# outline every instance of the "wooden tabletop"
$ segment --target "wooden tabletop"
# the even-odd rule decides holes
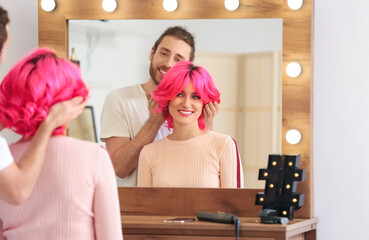
[[[179,223],[164,223],[164,219],[171,219],[175,217],[171,216],[133,216],[125,215],[121,217],[123,230],[124,233],[145,233],[147,234],[151,231],[158,232],[163,231],[167,234],[177,234],[181,232],[181,234],[187,234],[196,232],[198,233],[202,231],[214,231],[226,233],[227,232],[232,235],[234,232],[235,226],[231,224],[216,223],[197,220],[193,222]],[[297,233],[304,232],[316,229],[317,218],[307,219],[294,219],[285,225],[277,224],[261,224],[259,218],[240,217],[241,223],[240,231],[251,232],[292,232]],[[179,217],[195,217],[193,216],[176,216]]]

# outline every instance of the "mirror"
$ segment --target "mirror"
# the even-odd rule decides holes
[[[234,11],[229,11],[225,9],[223,0],[179,0],[179,5],[175,12],[166,12],[162,6],[162,1],[146,0],[116,0],[118,7],[114,12],[109,13],[102,10],[101,1],[91,0],[68,0],[58,1],[56,10],[49,12],[43,11],[40,6],[41,0],[38,0],[39,28],[39,46],[46,46],[54,48],[61,57],[68,57],[68,21],[78,19],[197,19],[214,19],[218,18],[229,19],[283,18],[283,34],[282,65],[280,69],[282,74],[282,153],[287,154],[301,153],[301,168],[307,168],[307,179],[299,185],[298,191],[305,193],[304,207],[297,214],[306,218],[313,216],[313,205],[312,200],[313,184],[311,171],[313,162],[311,158],[312,151],[310,134],[312,126],[312,109],[310,101],[312,93],[311,89],[312,67],[312,43],[311,45],[313,1],[305,0],[301,8],[297,10],[290,9],[287,4],[287,0],[240,0],[240,7]],[[302,73],[296,78],[287,77],[284,68],[291,62],[298,62],[302,68]],[[298,129],[303,137],[300,142],[296,144],[287,143],[284,136],[289,129]]]
[[[96,116],[94,112],[94,106],[86,106],[80,115],[75,119],[71,122],[67,130],[67,135],[70,136],[87,141],[98,142],[97,135]]]
[[[249,188],[262,188],[264,183],[258,180],[258,169],[262,168],[267,165],[268,153],[281,153],[281,75],[280,71],[282,44],[282,19],[199,19],[191,20],[69,20],[69,56],[74,56],[78,60],[83,77],[90,89],[90,98],[89,103],[94,107],[98,139],[100,135],[100,118],[105,97],[112,90],[127,86],[146,82],[149,77],[148,71],[150,62],[148,58],[152,46],[158,37],[167,27],[180,25],[185,27],[194,35],[196,44],[195,63],[205,67],[213,77],[221,93],[221,102],[219,112],[214,121],[213,130],[229,135],[237,141],[241,156],[244,173],[244,187]]]

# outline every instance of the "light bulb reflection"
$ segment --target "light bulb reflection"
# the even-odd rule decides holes
[[[286,136],[286,141],[291,144],[296,144],[300,142],[302,137],[300,132],[299,131],[295,129],[290,129],[292,130],[287,131]]]
[[[293,78],[297,77],[301,74],[302,70],[301,65],[299,63],[295,62],[292,62],[287,65],[286,70],[287,75]]]
[[[234,10],[238,9],[239,5],[239,0],[225,0],[224,4],[226,9],[230,11],[234,11]]]
[[[41,7],[44,11],[48,12],[53,11],[56,7],[56,2],[53,0],[42,0],[41,3]]]
[[[303,4],[303,0],[288,0],[287,5],[288,3],[289,8],[293,10],[297,10],[301,8]]]
[[[178,5],[178,4],[177,0],[164,0],[163,3],[163,7],[166,11],[171,12],[175,11],[177,9]]]
[[[114,0],[103,0],[102,5],[103,9],[107,12],[113,12],[117,7],[117,2]]]

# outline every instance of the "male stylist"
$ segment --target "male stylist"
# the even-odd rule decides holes
[[[151,62],[149,71],[150,77],[146,83],[122,88],[110,92],[105,101],[102,113],[101,126],[101,140],[105,141],[107,149],[112,159],[116,174],[118,177],[118,186],[136,186],[137,182],[137,169],[139,156],[140,152],[144,146],[152,142],[163,138],[170,134],[167,128],[163,126],[164,119],[161,112],[157,113],[151,111],[157,107],[157,103],[151,98],[151,94],[156,88],[161,81],[166,72],[177,63],[183,60],[190,61],[194,61],[195,44],[193,35],[182,27],[176,26],[167,29],[157,40],[151,50],[149,58]],[[217,112],[218,108],[217,103],[209,103],[204,109],[204,118],[208,124],[208,128],[211,129],[212,119]]]

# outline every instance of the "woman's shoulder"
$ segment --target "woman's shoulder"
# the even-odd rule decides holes
[[[166,144],[167,140],[167,137],[164,138],[159,140],[158,140],[144,146],[145,147],[141,150],[150,151],[154,150],[159,149]]]
[[[221,133],[212,131],[209,130],[207,136],[208,137],[214,139],[212,140],[225,141],[233,141],[231,136]]]
[[[51,137],[49,141],[50,145],[50,147],[63,148],[72,150],[73,149],[74,151],[79,150],[87,152],[97,152],[95,153],[103,152],[107,152],[105,148],[101,145],[95,142],[83,140],[67,136],[54,136],[56,137]]]
[[[73,137],[65,136],[54,136],[50,138],[50,142],[54,144],[61,144],[72,145],[81,146],[79,145],[94,147],[100,146],[98,143],[90,141],[78,139]]]

